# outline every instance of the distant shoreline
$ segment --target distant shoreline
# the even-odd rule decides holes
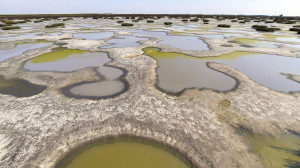
[[[22,19],[41,18],[50,18],[69,17],[165,17],[163,16],[171,17],[203,17],[207,18],[219,16],[220,17],[230,18],[243,17],[248,17],[252,18],[256,17],[273,18],[281,17],[281,16],[261,15],[231,15],[211,14],[163,14],[112,14],[108,13],[100,14],[102,13],[96,14],[97,13],[93,14],[0,14],[0,19],[5,19],[3,18],[12,19]],[[283,18],[296,18],[300,19],[300,16],[283,16]]]

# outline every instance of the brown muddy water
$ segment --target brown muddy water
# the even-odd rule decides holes
[[[64,158],[57,164],[56,168],[81,168],[85,167],[92,168],[190,168],[191,166],[190,162],[179,154],[173,151],[169,148],[152,142],[147,142],[143,140],[138,141],[130,139],[114,139],[104,142],[96,143],[87,145],[76,151],[71,153]]]

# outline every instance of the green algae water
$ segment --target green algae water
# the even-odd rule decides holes
[[[103,79],[97,81],[89,82],[82,82],[77,84],[73,84],[63,89],[64,94],[71,97],[82,98],[96,99],[107,98],[115,96],[124,92],[127,90],[127,82],[122,79],[124,74],[123,70],[116,67],[106,66],[106,63],[111,62],[112,60],[107,53],[101,52],[90,52],[86,50],[67,49],[63,48],[57,48],[51,52],[43,54],[28,61],[24,65],[24,69],[32,71],[37,71],[66,72],[71,72],[83,69],[89,67],[94,68],[101,77]]]
[[[66,159],[61,162],[56,168],[85,168],[83,167],[92,168],[186,168],[190,167],[190,166],[170,153],[157,147],[140,143],[126,141],[117,142],[111,143],[94,146],[85,150],[72,159]]]
[[[299,135],[297,135],[290,133],[286,133],[288,134],[282,134],[280,137],[276,138],[277,139],[265,136],[258,136],[248,135],[247,138],[249,141],[251,145],[253,150],[257,153],[262,163],[265,168],[299,168],[300,166],[300,139]]]
[[[76,54],[83,54],[89,51],[84,50],[72,49],[68,49],[66,50],[60,50],[47,53],[41,55],[31,60],[31,62],[36,63],[37,63],[54,62],[61,59],[68,57],[71,55]]]

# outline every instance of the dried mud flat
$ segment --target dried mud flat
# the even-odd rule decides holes
[[[42,36],[30,38],[36,40],[41,39],[56,42],[53,46],[31,50],[19,56],[8,59],[0,63],[0,74],[6,78],[19,77],[36,84],[48,86],[45,91],[35,96],[20,98],[0,94],[0,167],[39,167],[43,168],[54,167],[57,162],[71,150],[82,144],[102,137],[118,135],[131,135],[149,138],[169,145],[179,150],[194,162],[195,166],[200,168],[211,167],[230,167],[257,168],[262,167],[258,157],[250,147],[243,135],[244,131],[254,132],[258,134],[278,136],[279,134],[288,130],[300,131],[300,93],[287,94],[271,90],[251,80],[246,76],[231,67],[215,63],[208,63],[209,67],[236,78],[239,82],[238,86],[232,91],[224,93],[207,90],[189,89],[179,96],[172,96],[161,92],[155,88],[156,77],[155,70],[157,65],[154,59],[144,55],[141,49],[148,46],[158,47],[165,51],[179,52],[199,57],[220,55],[238,51],[248,51],[296,57],[295,49],[284,47],[275,49],[253,48],[245,48],[236,43],[230,43],[231,47],[223,46],[238,37],[232,37],[224,39],[203,39],[208,43],[211,50],[200,52],[179,50],[165,45],[157,44],[158,39],[153,38],[141,42],[141,46],[120,48],[102,49],[97,48],[106,43],[102,40],[88,40],[72,39],[72,33],[68,32],[58,37]],[[85,81],[95,81],[100,79],[90,67],[70,73],[48,72],[34,72],[23,70],[22,67],[25,61],[49,51],[60,43],[65,43],[64,47],[93,51],[106,51],[113,60],[109,65],[126,69],[128,73],[125,78],[129,84],[129,89],[124,93],[114,98],[95,100],[69,98],[62,94],[60,89],[69,85]],[[13,48],[15,40],[7,39],[0,42],[0,49]],[[247,34],[247,38],[261,38],[262,34]],[[80,23],[83,21],[74,19],[71,23]],[[16,34],[25,32],[23,30],[17,30]],[[299,76],[294,76],[293,80],[299,80]],[[217,25],[211,24],[204,26],[213,27]],[[116,35],[125,33],[116,31]],[[174,24],[181,21],[174,20]],[[114,27],[108,30],[118,29]]]

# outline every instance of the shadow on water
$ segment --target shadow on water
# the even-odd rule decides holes
[[[38,85],[36,85],[25,80],[17,78],[7,79],[5,80],[3,76],[0,76],[0,93],[2,94],[11,95],[17,97],[29,97],[38,94],[42,92],[46,89],[46,86]]]

